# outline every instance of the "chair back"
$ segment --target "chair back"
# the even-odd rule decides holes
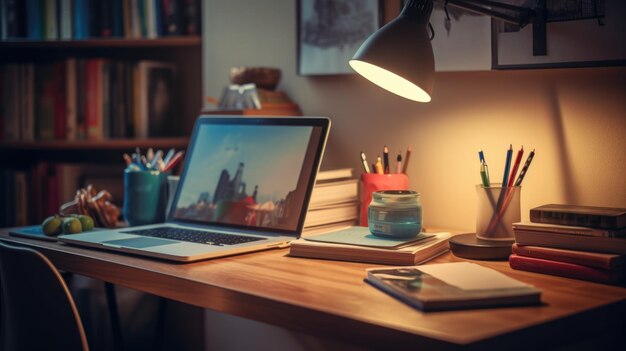
[[[73,299],[66,284],[55,267],[44,255],[30,248],[16,247],[0,242],[0,298],[2,317],[0,324],[0,350],[88,350],[88,344],[84,329]]]

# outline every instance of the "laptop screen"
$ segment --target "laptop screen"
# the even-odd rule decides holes
[[[184,171],[181,176],[175,200],[170,213],[170,219],[180,221],[298,235],[302,229],[310,195],[326,141],[330,122],[327,118],[274,118],[200,117],[196,123],[187,154]]]

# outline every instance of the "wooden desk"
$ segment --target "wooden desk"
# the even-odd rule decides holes
[[[178,301],[299,331],[374,348],[395,349],[457,349],[464,345],[466,349],[544,349],[592,338],[607,340],[603,334],[612,334],[611,342],[626,344],[626,330],[624,322],[626,313],[626,289],[570,279],[511,270],[506,262],[476,261],[543,290],[543,306],[421,313],[363,282],[364,269],[375,265],[288,257],[286,249],[261,252],[187,264],[177,264],[41,241],[10,237],[5,230],[0,230],[0,240],[37,249],[47,256],[58,268]],[[432,262],[449,262],[462,260],[447,253]]]

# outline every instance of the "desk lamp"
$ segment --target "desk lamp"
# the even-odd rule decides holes
[[[421,102],[430,102],[434,80],[434,56],[430,41],[432,37],[428,32],[429,21],[433,6],[433,0],[408,0],[399,16],[370,36],[357,51],[349,63],[355,71],[370,81],[391,92],[411,100]],[[522,27],[533,21],[533,35],[534,55],[546,55],[545,25],[546,21],[545,8],[545,0],[536,0],[537,6],[532,9],[485,0],[446,0],[445,5],[453,5],[474,12],[487,15]]]
[[[433,0],[408,0],[399,16],[370,36],[357,51],[349,63],[355,71],[377,85],[391,92],[408,99],[420,102],[430,102],[433,89],[435,64],[431,41],[435,32],[430,35],[428,31],[430,17],[433,9]],[[445,6],[452,5],[474,12],[487,15],[522,27],[529,23],[533,22],[533,55],[546,55],[545,25],[546,21],[545,0],[536,0],[536,7],[532,9],[485,0],[445,0]],[[474,233],[457,236],[450,240],[450,248],[456,256],[475,259],[507,259],[511,252],[511,242],[490,241],[478,239]]]

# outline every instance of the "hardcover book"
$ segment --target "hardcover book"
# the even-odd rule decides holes
[[[618,208],[587,206],[568,205],[560,204],[548,204],[530,209],[530,218],[531,222],[547,223],[564,225],[579,226],[607,229],[618,229],[626,227],[626,208]]]
[[[423,311],[432,311],[522,305],[532,305],[540,303],[541,291],[531,286],[511,278],[497,271],[469,262],[455,262],[451,263],[434,264],[408,267],[373,268],[367,270],[365,281],[405,303]]]
[[[563,225],[542,223],[523,222],[512,223],[513,229],[519,229],[537,231],[550,232],[575,235],[603,237],[617,237],[626,236],[626,227],[621,229],[602,229],[587,227]]]
[[[528,245],[587,251],[626,255],[626,238],[618,238],[601,237],[585,236],[550,232],[526,230],[520,229],[514,229],[516,243],[520,245]]]
[[[516,243],[512,245],[512,252],[516,255],[570,263],[576,264],[608,270],[621,270],[623,267],[624,256],[615,254],[611,254],[554,248],[537,246],[520,245]]]
[[[623,277],[622,270],[614,271],[601,269],[572,263],[562,262],[532,257],[521,256],[516,254],[512,254],[509,259],[510,268],[539,273],[554,275],[571,278],[591,281],[608,284],[615,284],[620,282]]]

